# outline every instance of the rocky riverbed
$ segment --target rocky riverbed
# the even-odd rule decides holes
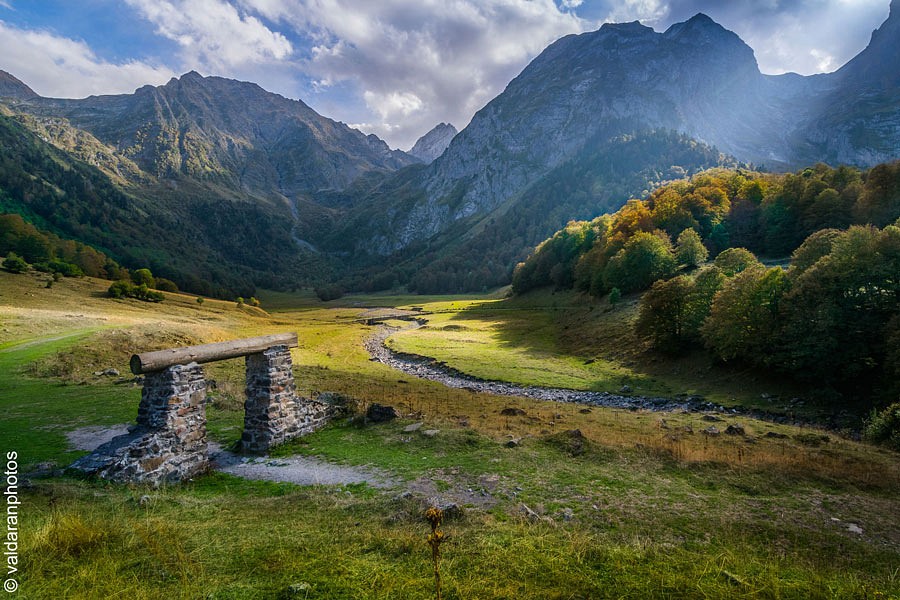
[[[675,398],[653,397],[635,395],[625,392],[618,394],[613,393],[518,385],[506,382],[484,380],[459,371],[436,359],[394,351],[385,345],[387,338],[399,331],[421,327],[427,322],[407,315],[392,315],[393,319],[407,320],[411,325],[404,328],[389,326],[374,320],[369,323],[378,327],[377,331],[365,341],[365,347],[373,360],[383,363],[409,375],[442,383],[449,387],[499,395],[525,397],[540,400],[575,403],[593,406],[633,410],[699,412],[716,412],[734,415],[742,415],[778,423],[799,425],[804,424],[787,416],[756,410],[729,408],[707,401],[698,396],[680,396]]]

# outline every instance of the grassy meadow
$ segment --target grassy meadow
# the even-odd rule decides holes
[[[103,297],[108,281],[66,278],[46,289],[44,276],[0,273],[0,435],[5,451],[16,450],[25,479],[21,494],[20,598],[435,598],[427,524],[422,515],[431,497],[463,508],[446,519],[441,572],[445,598],[900,598],[900,462],[897,455],[814,427],[799,428],[724,415],[712,423],[699,414],[634,412],[493,396],[419,380],[369,360],[362,342],[375,331],[364,322],[373,307],[421,307],[427,326],[395,334],[388,342],[396,349],[435,357],[471,375],[520,383],[615,391],[625,385],[642,394],[700,394],[715,402],[818,415],[814,403],[790,403],[804,392],[776,380],[759,380],[695,356],[670,363],[656,360],[626,333],[636,301],[628,298],[614,308],[570,295],[537,293],[521,299],[363,296],[322,304],[309,294],[261,294],[262,309],[173,293],[161,305]],[[183,484],[156,489],[74,479],[57,471],[85,453],[72,448],[66,434],[86,427],[117,425],[135,420],[140,391],[127,369],[133,352],[295,330],[301,343],[294,353],[295,376],[301,396],[331,391],[396,407],[404,417],[396,423],[362,426],[344,420],[278,448],[271,460],[294,454],[317,456],[342,465],[378,468],[402,483],[386,490],[367,485],[309,486],[250,481],[215,472]],[[208,411],[210,439],[227,446],[239,438],[242,424],[243,363],[235,359],[205,366],[208,378],[216,381]],[[742,424],[747,435],[704,435],[711,424],[722,431],[729,424]],[[440,432],[432,437],[403,428],[418,421]],[[500,415],[507,407],[521,408],[522,415]],[[96,375],[113,367],[120,376]]]

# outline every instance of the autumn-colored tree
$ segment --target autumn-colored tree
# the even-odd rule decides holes
[[[681,232],[677,239],[675,252],[676,260],[681,264],[691,267],[697,267],[705,261],[708,255],[708,251],[703,244],[699,235],[694,228],[688,228]]]

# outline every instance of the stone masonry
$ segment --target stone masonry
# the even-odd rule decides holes
[[[158,484],[184,480],[208,470],[208,450],[206,432],[206,385],[201,367],[194,362],[187,365],[176,365],[161,371],[146,374],[136,425],[127,434],[117,437],[96,449],[93,453],[75,462],[71,468],[112,481]]]
[[[245,451],[259,453],[300,435],[314,431],[326,423],[328,416],[327,404],[309,400],[300,402],[297,396],[292,370],[292,359],[288,346],[274,346],[260,353],[251,354],[246,357],[246,392],[244,429],[242,437],[242,447]]]
[[[202,368],[195,362],[146,373],[136,424],[129,429],[129,433],[115,438],[73,464],[71,468],[80,472],[119,482],[146,483],[153,485],[184,480],[205,472],[209,467],[205,406],[206,400],[206,384]],[[290,349],[287,345],[277,345],[260,352],[246,353],[246,383],[245,422],[242,443],[243,451],[264,453],[274,446],[323,426],[331,414],[331,406],[324,402],[297,398]]]

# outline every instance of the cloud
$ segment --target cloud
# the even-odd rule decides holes
[[[147,0],[125,0],[143,17],[155,25],[157,34],[176,42],[181,48],[185,63],[219,72],[226,71],[231,68],[286,59],[293,53],[292,43],[281,33],[271,30],[256,17],[239,11],[236,6],[222,0],[175,0],[169,1]]]
[[[728,29],[736,32],[754,50],[761,70],[766,73],[776,74],[791,71],[808,74],[834,70],[848,61],[867,45],[871,32],[887,18],[890,0],[731,0],[724,2],[713,0],[671,0],[664,3],[664,15],[653,25],[660,27],[689,18],[698,12],[704,12]]]
[[[308,36],[312,46],[310,55],[299,67],[316,82],[320,94],[327,94],[328,87],[345,81],[355,85],[371,115],[336,115],[340,119],[355,122],[378,120],[369,131],[385,138],[392,145],[408,149],[418,137],[440,121],[449,121],[461,128],[548,44],[563,35],[588,29],[588,23],[549,0],[318,0],[241,0],[241,6],[280,26],[285,25]],[[578,2],[567,2],[562,7],[573,8]]]
[[[0,60],[0,67],[23,81],[42,96],[76,98],[96,94],[128,93],[145,84],[162,84],[176,74],[166,67],[135,60],[115,64],[99,59],[85,42],[58,36],[46,31],[15,28],[0,20],[0,45],[4,50]]]

